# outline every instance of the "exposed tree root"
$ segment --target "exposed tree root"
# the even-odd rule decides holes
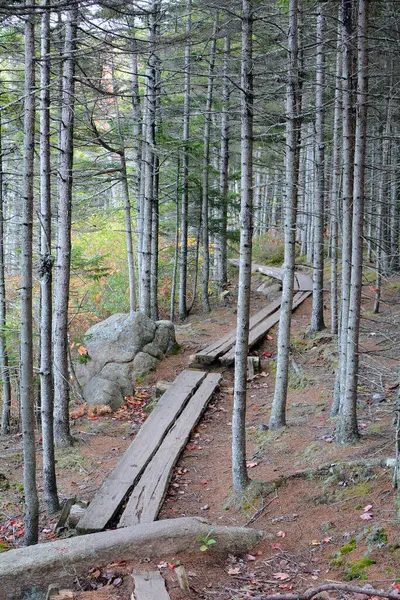
[[[266,594],[253,597],[253,600],[310,600],[314,597],[320,595],[327,598],[326,592],[331,591],[336,591],[361,594],[368,596],[374,596],[383,598],[387,598],[390,600],[399,600],[400,596],[399,592],[396,590],[386,592],[377,590],[370,587],[361,587],[342,584],[336,584],[332,583],[323,585],[309,589],[302,593],[280,594]]]

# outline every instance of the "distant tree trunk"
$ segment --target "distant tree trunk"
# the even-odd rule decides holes
[[[314,242],[313,300],[312,307],[311,325],[310,329],[315,332],[324,329],[323,302],[324,249],[324,227],[325,183],[324,171],[325,167],[324,130],[324,102],[325,70],[324,60],[325,44],[325,24],[324,3],[318,4],[317,28],[316,86],[316,97],[315,144],[315,158],[316,182],[314,211],[315,215]]]
[[[151,264],[151,318],[156,321],[159,319],[158,308],[158,251],[159,229],[159,158],[155,154],[154,159],[153,188],[153,202],[152,225],[152,241]]]
[[[176,178],[176,183],[175,200],[176,204],[175,227],[175,237],[174,254],[173,271],[171,288],[170,311],[170,320],[174,323],[175,317],[175,303],[176,287],[178,266],[179,254],[179,211],[180,175],[180,158],[178,154]]]
[[[335,98],[334,113],[332,163],[331,198],[330,197],[331,207],[331,308],[331,333],[335,335],[338,333],[338,298],[337,279],[338,275],[337,271],[338,261],[338,202],[340,182],[339,170],[340,168],[340,145],[339,141],[340,131],[341,97],[341,77],[342,73],[341,48],[340,13],[339,18],[337,46],[336,69]]]
[[[209,283],[210,264],[209,241],[209,181],[210,159],[210,141],[211,119],[212,101],[214,81],[215,52],[216,46],[216,37],[218,26],[218,12],[215,17],[212,37],[210,47],[209,68],[207,94],[204,121],[203,150],[202,192],[202,235],[203,253],[202,290],[202,308],[205,313],[210,312],[210,306],[208,293]]]
[[[137,242],[138,249],[141,249],[141,239],[139,239],[141,232],[140,220],[141,210],[141,198],[140,194],[141,186],[141,163],[142,143],[140,95],[139,90],[138,67],[137,42],[135,38],[132,44],[132,50],[130,55],[131,73],[132,97],[133,136],[134,149],[133,156],[133,160],[135,171],[135,192],[136,212]],[[141,259],[140,252],[138,252],[138,272],[141,273]]]
[[[72,178],[73,152],[74,98],[74,78],[78,9],[75,5],[70,11],[66,24],[64,54],[62,106],[60,133],[59,186],[57,245],[56,274],[54,301],[55,308],[54,323],[54,372],[55,406],[54,432],[56,446],[63,447],[71,445],[72,441],[69,424],[69,380],[68,357],[68,313],[71,253]]]
[[[226,290],[227,284],[227,209],[229,186],[228,172],[229,164],[229,84],[228,73],[230,49],[230,38],[226,35],[224,43],[223,80],[222,86],[221,129],[220,158],[220,177],[219,188],[220,196],[217,210],[218,226],[218,230],[215,235],[216,261],[215,277],[217,282],[218,292],[220,295]]]
[[[184,320],[187,316],[187,272],[188,250],[188,218],[189,196],[189,135],[190,113],[190,62],[191,40],[191,0],[186,0],[186,36],[184,66],[184,90],[183,113],[183,134],[182,138],[183,150],[183,183],[182,196],[181,219],[181,244],[180,267],[179,304],[179,319]]]
[[[155,135],[156,89],[156,61],[155,48],[158,11],[158,0],[152,0],[149,21],[149,53],[146,70],[146,103],[144,109],[145,136],[144,143],[144,170],[141,175],[144,179],[143,215],[143,233],[141,254],[142,260],[140,278],[140,298],[139,305],[140,311],[150,317],[151,313],[151,260],[152,246],[154,186],[154,157]]]
[[[339,353],[339,360],[338,367],[340,374],[336,379],[333,403],[331,409],[331,416],[338,415],[342,393],[341,386],[346,382],[347,354],[347,331],[349,308],[351,270],[352,232],[352,216],[354,155],[354,120],[352,100],[353,92],[352,78],[353,66],[352,38],[353,34],[352,17],[352,0],[342,0],[341,9],[343,61],[342,65],[342,84],[343,134],[342,150],[343,170],[342,201],[342,275]]]
[[[40,69],[41,73],[40,90],[40,183],[41,205],[41,220],[40,224],[41,236],[40,288],[41,292],[40,356],[40,379],[42,436],[44,492],[48,514],[52,514],[59,510],[55,466],[53,420],[54,398],[52,358],[52,281],[53,259],[51,252],[51,189],[50,185],[51,173],[50,150],[50,11],[45,9],[41,18],[41,60]],[[44,5],[48,6],[50,0],[44,0]]]
[[[11,401],[11,388],[5,330],[7,322],[6,315],[6,298],[5,275],[5,248],[4,235],[5,209],[3,187],[4,184],[3,179],[2,130],[1,113],[0,115],[0,374],[2,382],[3,398],[2,405],[1,428],[1,434],[5,435],[9,433]]]
[[[359,0],[357,33],[358,37],[357,52],[358,61],[357,70],[357,113],[355,137],[353,211],[353,238],[351,264],[352,262],[350,293],[349,312],[347,328],[347,357],[346,380],[343,387],[341,407],[336,436],[339,443],[348,444],[356,442],[359,437],[357,419],[357,392],[359,356],[359,333],[361,305],[363,247],[364,202],[365,190],[365,170],[367,127],[368,58],[367,37],[369,0]]]
[[[277,371],[274,397],[269,424],[272,430],[286,426],[286,405],[288,382],[290,332],[294,284],[295,256],[295,234],[297,199],[298,167],[298,141],[299,129],[298,120],[299,98],[298,51],[298,0],[289,0],[289,57],[286,112],[286,197],[284,217],[284,228],[285,250],[282,299],[278,336]]]
[[[33,208],[34,198],[33,194],[34,164],[35,98],[34,94],[35,86],[34,45],[34,19],[32,14],[25,20],[25,91],[24,112],[23,185],[21,261],[21,301],[20,394],[22,421],[24,472],[25,522],[25,545],[37,544],[38,538],[38,529],[39,507],[36,483],[35,419],[34,412],[33,373],[33,336],[32,291],[33,278],[32,271],[33,234]]]
[[[132,227],[131,206],[126,163],[125,148],[122,146],[120,153],[121,173],[122,194],[124,206],[125,230],[127,250],[128,265],[129,287],[130,312],[136,312],[136,286],[134,253],[132,235]],[[123,140],[120,141],[124,144]]]
[[[399,153],[399,149],[397,139],[392,139],[391,158],[391,173],[390,196],[390,245],[391,267],[391,272],[398,272],[400,269],[400,250],[399,246],[400,226],[399,194],[398,193],[399,187],[396,175],[399,169],[398,161]],[[398,135],[395,127],[393,134]]]
[[[233,489],[237,492],[241,492],[247,487],[249,480],[247,472],[246,459],[246,398],[250,297],[252,244],[253,177],[252,160],[253,138],[253,70],[252,45],[253,11],[251,0],[242,0],[242,47],[241,70],[241,196],[239,285],[237,312],[237,332],[235,357],[234,401],[232,423],[232,467]]]

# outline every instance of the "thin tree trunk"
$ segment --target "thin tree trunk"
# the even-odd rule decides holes
[[[357,112],[354,162],[353,223],[352,261],[349,311],[347,330],[347,362],[345,386],[343,386],[343,396],[336,436],[339,443],[355,444],[359,437],[357,418],[357,393],[359,354],[359,333],[361,306],[363,246],[364,201],[365,191],[365,170],[367,127],[368,55],[367,42],[368,7],[370,0],[359,0],[358,15],[358,38],[357,53],[358,57],[357,80]]]
[[[324,60],[325,32],[325,26],[324,3],[318,4],[317,28],[316,86],[316,92],[315,149],[315,163],[316,179],[314,212],[315,216],[314,239],[314,257],[312,311],[310,331],[320,331],[325,328],[323,310],[324,241],[324,227],[325,183],[324,171],[325,167],[324,130],[324,102],[325,70]]]
[[[218,230],[215,236],[216,258],[216,266],[215,273],[219,295],[223,294],[227,286],[227,214],[228,194],[229,144],[229,84],[228,73],[230,49],[230,41],[229,36],[226,36],[224,42],[223,80],[222,89],[221,126],[220,161],[220,175],[219,190],[220,194],[218,210]]]
[[[181,218],[181,246],[180,269],[179,304],[179,319],[184,320],[187,316],[187,271],[188,249],[188,219],[189,197],[189,136],[190,114],[190,62],[191,40],[191,0],[186,0],[186,37],[184,67],[184,90],[183,113],[183,135],[182,139],[183,149],[183,184],[182,195]]]
[[[125,228],[127,251],[128,266],[130,310],[131,313],[136,311],[136,294],[135,267],[132,234],[132,229],[131,206],[128,181],[125,151],[123,144],[120,152],[121,174],[122,194],[123,198],[124,208]],[[123,140],[120,141],[124,144]]]
[[[400,224],[400,215],[398,195],[398,182],[397,178],[398,168],[398,157],[399,151],[397,139],[392,139],[391,158],[391,173],[390,196],[390,246],[391,268],[391,272],[398,272],[400,269],[400,250],[399,246]],[[395,127],[393,134],[398,135]]]
[[[40,379],[42,436],[44,492],[48,514],[53,514],[59,510],[55,465],[53,420],[54,398],[52,356],[52,282],[53,260],[51,253],[51,185],[50,181],[51,173],[50,150],[50,10],[44,10],[41,23],[41,60],[40,69],[41,73],[40,108],[40,182],[41,204],[41,221],[40,225],[41,235],[40,287],[41,293],[40,355]],[[50,0],[44,0],[44,5],[48,6]]]
[[[174,256],[173,271],[171,288],[170,311],[170,319],[173,323],[175,319],[175,303],[176,289],[177,277],[179,254],[179,204],[180,182],[180,158],[178,154],[177,168],[176,179],[176,189],[175,198],[176,204],[175,227],[175,239]]]
[[[142,143],[140,95],[139,90],[138,67],[137,44],[135,38],[132,43],[132,50],[130,55],[131,73],[132,97],[133,136],[134,151],[133,152],[133,160],[135,171],[135,191],[136,213],[137,244],[138,250],[141,250],[141,197],[140,193],[141,187],[141,165]],[[141,272],[141,255],[138,251],[138,271]]]
[[[339,348],[339,358],[338,369],[340,369],[340,376],[336,378],[333,403],[331,409],[331,416],[337,415],[340,409],[340,401],[342,397],[341,387],[346,380],[347,356],[347,331],[349,308],[351,268],[352,233],[352,215],[354,156],[354,119],[352,101],[352,78],[353,66],[352,37],[353,33],[352,20],[352,0],[342,0],[341,11],[343,53],[342,68],[342,96],[343,118],[343,144],[342,148],[343,168],[342,215],[342,263],[341,318]]]
[[[298,0],[289,0],[289,56],[286,117],[286,200],[284,219],[284,229],[285,251],[281,314],[279,323],[278,340],[277,370],[274,396],[269,424],[272,430],[286,426],[286,405],[288,382],[290,333],[294,284],[295,256],[295,234],[297,199],[298,167],[298,140],[299,128],[298,119],[299,97],[298,54]]]
[[[152,225],[152,240],[151,263],[151,316],[154,321],[157,321],[159,317],[158,310],[158,251],[159,229],[159,158],[155,154],[154,159],[153,188],[153,202]]]
[[[68,358],[68,316],[71,252],[72,177],[73,157],[74,94],[74,79],[78,8],[74,6],[70,11],[66,25],[64,53],[62,108],[60,134],[59,187],[57,246],[56,275],[54,299],[55,306],[54,325],[54,371],[55,405],[54,433],[56,446],[63,447],[71,445],[72,441],[69,423],[69,381]]]
[[[202,190],[202,233],[203,255],[202,286],[201,290],[202,294],[202,308],[205,313],[210,312],[210,306],[208,293],[209,283],[210,264],[209,241],[209,181],[210,159],[210,141],[211,119],[212,102],[214,79],[215,53],[216,45],[216,36],[218,28],[218,12],[215,17],[212,38],[210,46],[209,68],[207,94],[204,121],[203,150]]]
[[[6,334],[5,330],[7,321],[6,314],[6,298],[5,275],[5,245],[4,236],[5,208],[3,188],[3,181],[2,130],[1,113],[0,116],[0,374],[2,382],[3,398],[2,405],[1,428],[1,435],[9,434],[11,402],[11,388],[8,356],[6,344]]]
[[[338,274],[337,270],[338,262],[338,202],[339,190],[340,146],[339,140],[340,132],[341,96],[341,79],[342,73],[341,48],[341,39],[340,16],[339,13],[338,26],[337,53],[336,62],[335,95],[333,138],[333,158],[331,188],[331,286],[330,290],[331,294],[331,333],[335,335],[338,333],[338,288],[337,283]]]
[[[151,313],[151,270],[152,236],[153,226],[152,222],[154,194],[154,157],[155,135],[156,89],[156,61],[155,48],[158,13],[158,0],[152,0],[149,21],[149,53],[146,71],[146,102],[144,112],[145,133],[144,144],[144,170],[142,174],[144,178],[143,215],[143,234],[141,254],[142,260],[140,278],[140,296],[139,305],[140,311],[150,317]]]
[[[38,538],[38,529],[39,507],[36,483],[35,417],[34,410],[33,375],[33,326],[32,303],[32,286],[33,282],[32,267],[33,239],[33,201],[34,160],[35,100],[34,92],[35,86],[34,45],[34,19],[32,14],[25,20],[25,95],[24,118],[24,140],[22,226],[21,289],[21,339],[20,356],[21,360],[20,373],[20,395],[22,419],[24,474],[25,520],[25,545],[37,544]]]
[[[246,463],[246,398],[250,297],[252,244],[252,232],[253,188],[252,184],[253,172],[252,160],[253,140],[253,62],[252,51],[253,9],[251,0],[242,0],[242,47],[241,70],[241,197],[239,286],[237,310],[237,334],[235,352],[234,398],[232,424],[232,470],[233,488],[235,492],[242,492],[247,486],[249,481]]]

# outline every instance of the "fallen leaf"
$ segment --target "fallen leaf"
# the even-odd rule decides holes
[[[258,466],[258,462],[247,461],[246,466],[249,468],[253,468],[257,466]]]
[[[277,544],[272,544],[271,547],[272,549],[276,549],[277,550],[281,549],[281,544],[279,543],[275,543]]]
[[[373,506],[369,504],[370,505],[365,506],[363,509],[364,512],[369,512],[373,507]]]
[[[322,540],[324,543],[328,543],[332,541],[332,537],[327,537]]]
[[[312,540],[311,545],[314,546],[320,546],[320,542],[317,540]]]
[[[205,511],[203,510],[207,510],[209,509],[209,505],[207,504],[203,505],[205,506],[200,507],[200,510]]]
[[[273,578],[279,580],[283,581],[289,579],[290,579],[290,575],[287,573],[283,573],[279,572],[273,574]]]
[[[250,554],[249,553],[246,557],[247,560],[250,561],[255,561],[256,559],[256,557]]]
[[[78,353],[83,356],[87,356],[88,354],[88,350],[82,345],[78,347]]]
[[[281,531],[278,531],[276,535],[279,537],[283,537],[282,538],[286,537],[286,533],[284,531],[280,530]]]
[[[240,572],[240,567],[234,567],[236,568],[232,568],[228,569],[228,574],[231,575],[238,575]]]
[[[373,519],[371,518],[373,517],[372,513],[366,512],[361,515],[360,514],[360,519],[367,520]]]
[[[272,357],[272,353],[268,351],[267,351],[263,353],[263,356],[267,358],[268,358]]]
[[[209,482],[205,479],[202,479],[200,482],[201,484],[205,485]]]

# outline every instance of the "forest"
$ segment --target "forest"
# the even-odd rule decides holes
[[[396,598],[400,592],[400,176],[400,4],[395,0],[133,0],[0,0],[0,408],[0,598],[92,599],[273,598],[280,600]],[[134,526],[168,527],[175,518],[177,545],[162,551],[133,550],[126,537]],[[201,517],[214,524],[184,535],[179,519]],[[83,564],[71,563],[68,579],[54,557],[63,547]],[[143,560],[155,563],[153,595],[146,595]],[[157,479],[158,492],[147,491],[153,477]],[[69,588],[52,592],[50,583]],[[135,519],[128,515],[136,500]],[[261,540],[254,526],[266,532]]]

